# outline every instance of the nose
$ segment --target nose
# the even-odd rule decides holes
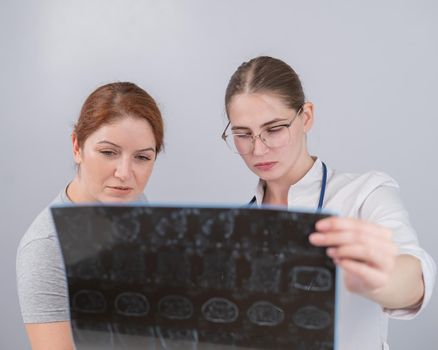
[[[115,169],[114,176],[122,181],[126,181],[129,180],[132,175],[132,167],[131,160],[127,157],[122,157],[118,162]]]
[[[263,142],[260,135],[259,135],[255,137],[253,141],[253,155],[258,156],[266,154],[266,153],[268,150],[268,148]]]

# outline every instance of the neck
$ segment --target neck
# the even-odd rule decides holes
[[[315,161],[308,153],[302,159],[298,160],[295,164],[285,176],[279,179],[274,180],[266,182],[266,187],[263,202],[265,204],[284,206],[287,206],[288,202],[288,195],[290,187],[296,183],[303,178],[312,167]]]
[[[78,175],[76,175],[74,179],[69,183],[66,189],[66,195],[71,202],[75,203],[79,203],[84,201],[83,199],[83,195],[81,195],[79,180]]]

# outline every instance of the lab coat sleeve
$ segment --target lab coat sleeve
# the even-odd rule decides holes
[[[402,203],[398,185],[392,178],[382,173],[378,173],[374,176],[376,183],[375,187],[363,198],[359,213],[360,218],[390,228],[393,233],[393,240],[397,245],[399,250],[399,254],[407,254],[417,257],[421,263],[425,288],[425,293],[421,304],[413,308],[397,309],[384,309],[384,311],[389,317],[399,319],[411,319],[417,316],[426,306],[430,300],[435,281],[436,271],[436,265],[431,256],[425,250],[420,247],[417,235],[410,223],[408,214]]]

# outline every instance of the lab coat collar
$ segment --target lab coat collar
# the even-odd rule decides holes
[[[318,157],[312,156],[315,161],[311,168],[309,170],[300,180],[290,187],[288,195],[294,194],[294,195],[306,190],[310,186],[316,184],[320,186],[322,175],[322,161]],[[262,203],[266,186],[266,182],[260,178],[255,190],[255,194],[257,206],[260,206]]]

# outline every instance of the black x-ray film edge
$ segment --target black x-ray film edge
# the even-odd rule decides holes
[[[198,216],[206,213],[207,211],[220,213],[226,215],[228,215],[223,212],[230,214],[231,216],[235,215],[233,220],[237,217],[242,217],[245,213],[251,217],[251,220],[256,220],[257,217],[262,216],[267,214],[265,213],[271,213],[268,215],[279,215],[282,213],[286,215],[294,215],[298,218],[300,218],[295,220],[302,221],[305,216],[310,220],[310,217],[315,222],[319,219],[329,215],[325,212],[316,213],[307,212],[304,210],[297,211],[293,211],[283,209],[273,208],[250,208],[219,206],[221,207],[213,206],[199,206],[195,207],[192,205],[175,205],[169,206],[163,205],[139,204],[132,205],[94,205],[78,206],[74,205],[60,206],[56,206],[52,207],[52,212],[54,216],[55,222],[59,236],[61,244],[63,246],[62,242],[65,238],[66,230],[67,226],[65,221],[63,222],[61,218],[68,218],[71,213],[77,214],[81,211],[89,214],[94,211],[99,210],[107,213],[107,219],[111,219],[117,217],[116,212],[122,210],[134,211],[143,210],[148,210],[154,212],[164,211],[168,210],[169,212],[174,214],[179,211],[185,215],[191,215],[196,211]],[[333,308],[333,318],[332,322],[333,324],[332,328],[333,328],[332,336],[333,347],[318,347],[320,348],[329,349],[336,348],[337,340],[337,325],[335,324],[336,316],[338,313],[337,302]],[[72,317],[74,321],[77,315],[81,315],[81,312],[74,311],[74,301],[73,299],[74,295],[71,295],[70,300],[71,305],[73,308],[72,313]],[[69,291],[72,292],[72,284],[77,283],[77,275],[76,278],[76,282],[74,282],[74,277],[70,271],[69,286]],[[92,222],[96,217],[95,215],[91,215],[85,226],[89,225],[93,226]],[[333,272],[334,278],[333,287],[339,283],[336,272]],[[67,267],[66,266],[67,275],[71,269],[72,271],[72,266],[68,264],[72,261],[68,260],[70,261],[66,261]],[[93,230],[93,234],[88,236],[91,236],[95,244],[96,242],[96,234]],[[232,232],[231,235],[237,236],[240,233]],[[65,247],[62,247],[64,258],[65,258]],[[239,238],[245,238],[246,235],[240,234]],[[83,220],[79,220],[79,222],[82,222],[82,226],[84,226]],[[107,230],[106,236],[109,237],[108,232],[111,230]],[[259,224],[263,226],[263,219]],[[273,345],[273,348],[278,348],[278,346]],[[162,219],[166,217],[166,215],[162,215]],[[184,233],[184,235],[190,235],[190,233]],[[72,235],[72,230],[69,228],[70,233]],[[307,313],[313,310],[306,310]],[[260,348],[267,348],[265,345]],[[82,312],[82,316],[87,313]],[[80,234],[77,231],[75,235]],[[254,289],[253,292],[258,293]],[[241,312],[242,315],[246,312]],[[70,214],[66,215],[68,211]],[[324,257],[328,259],[323,253]],[[274,268],[279,266],[275,265]],[[73,232],[76,230],[73,228]],[[335,299],[333,298],[333,304]],[[334,295],[336,295],[333,290]],[[192,211],[192,214],[189,212]],[[76,219],[80,218],[80,216]],[[305,238],[307,239],[307,235]],[[87,316],[89,316],[89,312]]]

